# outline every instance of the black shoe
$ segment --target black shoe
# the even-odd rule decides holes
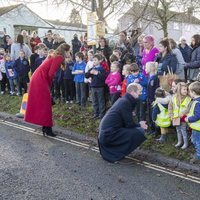
[[[42,129],[44,137],[45,135],[45,134],[52,137],[56,137],[57,135],[52,132],[52,128],[50,127],[45,127],[45,125]]]
[[[130,159],[126,158],[124,158],[118,161],[114,162],[115,164],[128,165],[133,165],[134,163],[134,161]]]

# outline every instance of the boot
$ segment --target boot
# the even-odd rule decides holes
[[[156,139],[156,141],[161,142],[165,142],[167,137],[166,134],[162,134],[159,139]]]
[[[184,150],[185,149],[188,147],[188,137],[186,132],[184,136],[183,134],[183,139],[184,143],[182,147],[180,148]]]
[[[182,135],[181,133],[177,131],[177,135],[178,141],[176,145],[174,146],[177,148],[181,146],[183,142]]]
[[[52,127],[43,127],[43,136],[46,132],[46,135],[53,137],[56,137],[56,133],[55,135],[52,131]]]

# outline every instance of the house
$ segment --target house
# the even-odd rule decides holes
[[[146,35],[150,34],[154,36],[157,44],[161,39],[162,39],[164,35],[161,27],[158,23],[154,22],[159,18],[153,14],[155,10],[152,6],[148,6],[141,18],[139,17],[144,9],[145,8],[141,5],[135,4],[132,8],[127,11],[118,21],[118,27],[119,31],[125,30],[127,31],[136,30],[137,28],[141,28],[142,32]],[[194,34],[200,33],[200,19],[197,18],[192,15],[192,12],[184,13],[171,11],[167,11],[169,16],[173,16],[169,22],[168,23],[168,27],[167,29],[168,33],[168,37],[173,39],[178,42],[181,36],[185,36],[187,40],[188,44],[189,42],[190,44],[191,38]],[[162,12],[160,8],[159,10]]]
[[[66,42],[70,43],[72,38],[75,33],[80,36],[84,34],[87,30],[86,25],[77,24],[73,24],[59,21],[59,20],[54,21],[52,20],[47,20],[43,19],[38,15],[35,13],[25,5],[23,4],[16,4],[18,5],[14,5],[5,7],[0,7],[0,31],[2,31],[7,34],[11,36],[11,38],[16,38],[16,37],[22,30],[26,30],[30,35],[35,30],[38,34],[40,38],[44,37],[48,30],[53,30],[52,31],[60,34],[65,37]]]

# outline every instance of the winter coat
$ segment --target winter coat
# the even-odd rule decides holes
[[[30,57],[32,53],[30,47],[29,49],[28,45],[24,44],[22,45],[18,43],[15,43],[11,45],[11,57],[14,61],[15,60],[19,57],[19,51],[22,49],[24,51],[26,59],[27,58],[29,58]]]
[[[81,41],[78,40],[78,38],[74,38],[71,42],[72,42],[72,50],[73,56],[78,52],[80,51],[81,45]]]
[[[14,61],[6,61],[5,64],[6,74],[7,78],[12,80],[16,78],[17,76],[16,70],[14,68]]]
[[[196,80],[196,78],[199,72],[200,64],[200,46],[196,47],[194,47],[192,51],[191,58],[190,62],[189,62],[185,64],[185,68],[189,69],[188,70],[188,79],[191,80]]]
[[[35,59],[35,63],[34,67],[33,72],[39,67],[46,58],[47,57],[38,57]]]
[[[106,77],[105,83],[108,85],[110,94],[117,93],[117,92],[120,93],[121,91],[121,74],[118,72],[114,72],[116,73],[110,73],[107,78]]]
[[[40,67],[36,69],[36,70],[32,76],[29,87],[27,106],[25,116],[25,121],[38,125],[51,127],[53,126],[52,115],[52,101],[50,93],[50,89],[52,84],[53,78],[56,72],[59,68],[64,59],[62,56],[59,55],[54,57],[46,59],[41,65]]]
[[[110,65],[109,60],[110,57],[112,53],[112,49],[107,45],[103,48],[100,47],[100,45],[97,49],[97,50],[102,52],[106,59],[109,65]]]
[[[166,54],[163,58],[161,55],[159,55],[157,56],[156,60],[158,63],[158,70],[157,74],[159,75],[163,75],[165,71],[166,75],[168,72],[168,66],[171,72],[172,71],[174,74],[176,71],[177,63],[178,63],[177,59],[175,55],[171,53]]]
[[[43,43],[42,42],[39,37],[33,38],[33,36],[30,40],[30,44],[32,49],[32,52],[34,52],[34,47],[38,45],[39,43]]]
[[[135,123],[132,117],[132,113],[135,108],[137,104],[137,101],[131,94],[127,93],[121,98],[108,110],[106,114],[100,122],[98,140],[100,153],[104,159],[110,162],[114,162],[120,160],[126,156],[134,150],[145,141],[144,131],[139,124]]]
[[[176,71],[175,73],[178,77],[178,78],[183,80],[185,77],[184,72],[184,68],[185,62],[181,52],[178,48],[176,48],[172,50],[173,53],[176,57],[178,62],[176,67]]]
[[[17,72],[17,76],[19,77],[23,77],[28,76],[29,70],[30,72],[30,67],[29,62],[26,58],[20,59],[22,58],[17,58],[19,59],[15,60],[14,66],[13,66],[16,72]]]
[[[178,46],[178,47],[181,52],[185,62],[190,62],[191,57],[192,49],[189,45],[186,44],[184,48],[183,49],[180,43]]]
[[[70,63],[66,63],[66,67],[64,71],[63,79],[73,79],[74,77],[74,75],[72,75],[72,69],[74,65],[74,63],[72,60]]]

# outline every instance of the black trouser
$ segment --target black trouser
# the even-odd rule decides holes
[[[55,79],[53,84],[54,88],[55,96],[56,99],[60,99],[62,97],[64,100],[65,96],[64,85],[64,81],[63,80],[59,81],[56,79]]]
[[[6,85],[9,91],[10,89],[9,80],[7,78],[6,73],[2,73],[1,87],[1,92],[5,92],[6,90]]]
[[[24,93],[27,93],[27,90],[28,76],[26,75],[22,76],[18,76],[18,92],[21,96],[22,94],[22,88],[24,88]]]
[[[73,79],[64,79],[64,85],[65,95],[65,99],[66,101],[70,101],[74,100],[75,94],[75,85]]]
[[[146,121],[146,109],[147,105],[146,101],[143,101],[139,99],[137,103],[136,111],[138,120],[138,122],[142,121]]]
[[[87,106],[86,105],[86,98],[85,83],[83,82],[77,82],[75,83],[76,89],[76,99],[77,103],[83,107]]]
[[[112,105],[117,101],[120,96],[120,92],[118,92],[110,94],[110,100]]]

